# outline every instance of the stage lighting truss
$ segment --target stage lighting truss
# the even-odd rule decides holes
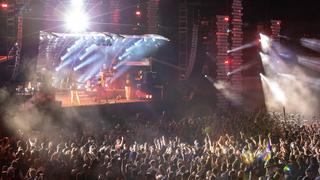
[[[279,35],[281,30],[281,21],[279,20],[271,20],[271,29],[272,33],[271,36],[274,41],[279,41],[280,39]]]
[[[227,19],[229,19],[229,16],[218,15],[217,18],[217,24],[216,22],[217,28],[217,33],[216,31],[217,39],[216,44],[218,52],[217,55],[217,79],[225,79],[225,75],[228,71],[225,66],[224,61],[228,56],[227,52],[229,45],[228,36],[230,35],[226,32],[229,28],[229,21],[224,20]]]
[[[230,21],[229,23],[230,18],[229,16],[219,15],[216,16],[217,21],[216,23],[217,29],[216,36],[217,57],[216,55],[217,63],[217,78],[216,76],[217,81],[225,81],[227,77],[226,74],[229,71],[224,63],[225,60],[228,56],[227,52],[230,45],[228,38],[229,36],[228,29],[230,29]],[[218,107],[225,108],[229,105],[227,100],[222,93],[218,92],[217,95],[217,101],[218,99],[217,105]]]

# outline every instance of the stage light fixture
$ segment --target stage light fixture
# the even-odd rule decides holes
[[[72,7],[77,8],[81,8],[83,5],[83,0],[73,0],[71,1]]]
[[[66,25],[66,27],[69,31],[74,32],[82,32],[86,30],[87,30],[89,24],[88,22],[88,18],[86,14],[84,12],[80,11],[76,11],[67,15],[65,19]]]
[[[261,47],[263,51],[264,52],[268,52],[270,50],[271,44],[271,39],[267,36],[263,34],[260,33],[260,39]]]
[[[227,22],[229,22],[229,17],[224,17],[224,21]]]
[[[8,3],[1,3],[1,8],[5,8],[3,9],[8,8]]]
[[[232,63],[232,58],[231,57],[227,57],[224,62],[225,65],[231,65]]]
[[[140,17],[141,15],[141,11],[140,10],[136,10],[135,13],[136,16]]]
[[[82,32],[86,30],[87,30],[89,23],[89,19],[83,8],[83,0],[72,0],[71,3],[70,10],[66,13],[65,18],[65,25],[67,30],[71,32],[77,33],[78,32]]]

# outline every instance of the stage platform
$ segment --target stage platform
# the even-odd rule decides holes
[[[137,103],[150,102],[150,100],[142,99],[132,98],[128,100],[126,99],[122,96],[111,96],[103,98],[95,96],[96,92],[93,92],[93,94],[88,94],[87,92],[83,91],[79,91],[79,93],[80,105],[75,98],[73,103],[71,103],[71,96],[70,92],[66,91],[62,91],[64,92],[56,92],[55,95],[55,100],[61,103],[61,107],[85,107],[90,106],[105,105],[118,104],[122,104]]]
[[[63,115],[61,118],[65,120],[68,118],[71,119],[76,119],[82,122],[89,122],[93,123],[99,121],[109,122],[115,117],[122,117],[119,119],[125,119],[130,121],[136,118],[138,114],[143,114],[144,117],[148,117],[152,120],[157,120],[163,111],[168,112],[170,109],[165,102],[160,101],[134,100],[127,100],[123,99],[119,100],[112,100],[112,99],[107,102],[99,102],[101,103],[93,102],[84,102],[79,105],[75,104],[73,105],[69,103],[59,107],[59,114]]]

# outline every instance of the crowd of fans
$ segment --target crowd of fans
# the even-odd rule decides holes
[[[320,124],[316,117],[307,122],[302,121],[302,117],[294,115],[283,116],[279,114],[259,113],[251,114],[231,114],[215,115],[204,117],[187,117],[178,121],[162,116],[157,121],[149,121],[139,116],[135,121],[129,122],[123,121],[112,124],[111,128],[94,129],[93,131],[81,131],[67,132],[62,129],[54,135],[43,132],[23,132],[19,130],[13,135],[9,137],[2,137],[0,141],[0,151],[1,179],[26,179],[30,180],[49,179],[75,179],[80,180],[84,179],[129,180],[167,180],[220,179],[224,180],[261,179],[297,179],[310,180],[319,179],[320,143]]]

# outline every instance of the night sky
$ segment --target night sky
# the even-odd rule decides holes
[[[262,0],[261,2],[256,0],[244,0],[244,7],[245,21],[249,23],[255,23],[268,21],[268,19],[279,19],[283,21],[283,29],[282,33],[289,36],[299,36],[304,34],[308,34],[312,36],[319,35],[320,31],[320,14],[319,10],[320,6],[320,1],[312,0],[307,0],[303,1],[299,0]]]

